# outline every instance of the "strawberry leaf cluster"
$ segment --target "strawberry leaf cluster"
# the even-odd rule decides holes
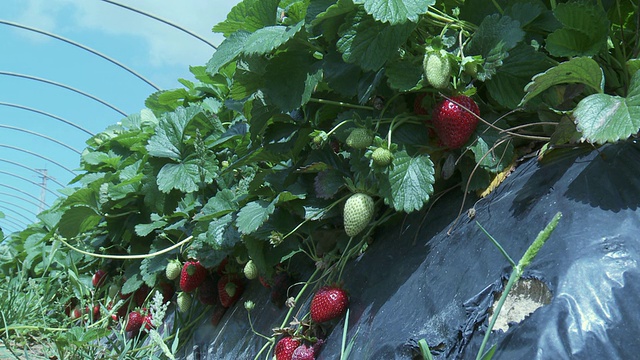
[[[216,290],[236,301],[244,284],[235,284],[233,275],[246,273],[246,278],[271,280],[293,262],[320,263],[358,252],[347,247],[352,236],[360,245],[388,220],[421,210],[439,193],[456,186],[466,191],[483,190],[526,153],[562,145],[596,145],[628,139],[640,131],[640,61],[637,46],[637,18],[624,2],[569,1],[552,6],[538,0],[455,2],[447,1],[365,0],[244,0],[234,7],[225,20],[212,28],[226,37],[206,65],[190,68],[195,80],[180,80],[184,88],[160,91],[149,96],[141,113],[130,115],[89,140],[80,160],[81,171],[54,206],[39,214],[39,223],[8,239],[0,269],[5,274],[17,263],[35,275],[81,264],[78,268],[105,268],[122,280],[121,294],[131,294],[177,278],[175,261],[195,260],[210,272],[226,259],[246,259]],[[179,297],[182,309],[192,300],[189,287]],[[149,255],[143,258],[120,258],[126,254]],[[357,206],[345,205],[356,194]]]

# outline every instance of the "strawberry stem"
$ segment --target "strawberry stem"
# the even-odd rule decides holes
[[[311,98],[310,97],[309,102],[316,102],[314,103],[333,105],[343,107],[356,109],[369,110],[375,110],[373,107],[361,105],[346,103],[342,102],[323,99],[317,98]]]
[[[79,253],[89,256],[99,258],[112,259],[117,260],[140,259],[155,257],[155,256],[160,255],[175,249],[189,242],[193,239],[193,236],[190,236],[179,242],[169,247],[159,251],[147,254],[131,255],[109,255],[93,253],[85,251],[75,247],[67,242],[60,236],[55,236],[57,240],[61,242],[67,247]]]

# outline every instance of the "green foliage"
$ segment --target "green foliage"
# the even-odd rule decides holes
[[[424,209],[442,191],[458,184],[465,191],[486,189],[497,174],[510,167],[524,149],[537,149],[550,140],[552,146],[576,142],[601,143],[625,140],[639,131],[640,82],[635,9],[619,2],[569,1],[554,6],[538,0],[496,1],[470,0],[455,8],[450,1],[387,0],[244,0],[234,7],[224,21],[212,28],[226,37],[206,65],[190,68],[196,81],[181,80],[182,88],[151,93],[142,112],[129,116],[88,140],[80,161],[81,172],[52,207],[38,216],[39,222],[18,234],[12,234],[0,247],[0,279],[15,275],[18,268],[35,278],[64,274],[60,281],[80,297],[86,295],[90,272],[101,266],[111,268],[124,293],[134,292],[144,284],[153,287],[162,280],[168,259],[198,258],[205,267],[214,268],[224,259],[251,258],[263,276],[297,263],[335,263],[360,254],[373,230],[394,217]],[[431,105],[460,93],[475,98],[483,121],[464,149],[443,149],[429,122]],[[376,216],[351,244],[342,227],[341,205],[354,192],[366,193],[375,200]],[[436,90],[423,75],[422,59],[436,51],[449,61],[451,73]],[[374,141],[352,148],[345,143],[353,129],[364,129]],[[388,166],[373,165],[372,154],[378,148],[391,150],[394,158]],[[75,329],[66,340],[69,346],[83,339]],[[330,241],[322,240],[318,234],[331,230]]]

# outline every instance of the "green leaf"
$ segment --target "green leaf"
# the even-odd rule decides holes
[[[323,69],[323,78],[334,91],[349,98],[355,96],[357,93],[358,82],[353,79],[359,79],[362,75],[362,71],[360,67],[354,64],[345,63],[342,59],[341,54],[335,51],[332,51],[324,56],[322,65]]]
[[[178,160],[182,158],[182,152],[184,148],[183,140],[184,130],[189,121],[200,109],[190,107],[190,108],[179,107],[173,112],[168,113],[161,119],[156,133],[150,138],[146,148],[150,155],[157,157]]]
[[[582,57],[569,60],[549,69],[545,72],[534,76],[531,81],[525,88],[526,93],[519,104],[521,106],[544,91],[558,84],[570,84],[581,83],[586,85],[599,92],[603,92],[604,80],[602,70],[596,61],[587,57]]]
[[[256,93],[264,84],[265,71],[267,60],[263,57],[252,57],[244,58],[238,61],[237,68],[230,91],[230,97],[235,100],[242,100]]]
[[[151,218],[152,222],[148,224],[137,224],[135,227],[135,231],[138,236],[144,237],[148,235],[155,230],[159,229],[164,227],[168,223],[164,219],[157,214],[151,214]]]
[[[626,98],[604,94],[593,94],[581,100],[576,107],[573,113],[578,131],[582,132],[582,140],[592,143],[601,144],[608,142],[614,142],[628,137],[638,132],[640,128],[640,72],[636,72],[631,81],[628,94]]]
[[[465,50],[467,55],[480,55],[485,59],[484,72],[478,75],[484,78],[490,78],[502,64],[503,60],[508,56],[508,51],[516,46],[519,42],[523,40],[525,34],[517,20],[514,20],[508,16],[500,16],[498,13],[485,18],[480,25]]]
[[[564,26],[548,35],[545,44],[546,49],[551,55],[559,57],[588,56],[594,55],[606,48],[609,26],[606,13],[600,6],[584,1],[573,1],[571,2],[558,4],[554,10],[554,15]]]
[[[314,26],[323,21],[339,18],[344,15],[351,12],[356,7],[351,0],[315,0],[310,3],[307,12],[307,22]]]
[[[142,260],[136,260],[126,269],[125,274],[126,280],[121,289],[121,294],[130,294],[137,290],[143,283],[142,275],[140,272],[140,268]]]
[[[416,26],[414,23],[408,23],[397,25],[390,25],[379,22],[374,19],[363,10],[353,13],[346,19],[344,28],[339,32],[341,36],[337,43],[338,50],[343,54],[343,58],[346,62],[357,64],[365,70],[377,70],[381,68],[387,60],[396,55],[400,46],[405,43]]]
[[[92,230],[100,223],[102,216],[89,206],[74,206],[65,211],[58,224],[58,231],[63,237],[70,238],[87,231]]]
[[[234,32],[241,30],[252,32],[264,27],[276,24],[277,11],[279,0],[244,0],[233,7],[227,16],[226,20],[213,26],[213,32],[223,33],[227,37]]]
[[[224,189],[216,193],[216,195],[210,198],[202,209],[199,214],[196,215],[195,219],[199,221],[209,221],[212,219],[225,215],[238,209],[238,205],[236,201],[234,192],[228,189]]]
[[[269,217],[275,210],[275,204],[260,200],[256,200],[248,203],[239,211],[237,221],[236,221],[238,229],[242,234],[250,234],[257,230]]]
[[[537,18],[547,11],[545,4],[540,0],[521,0],[510,5],[505,8],[505,14],[516,20],[520,22],[521,27],[525,27],[531,23]]]
[[[240,235],[231,224],[232,224],[233,218],[232,214],[228,214],[220,218],[214,220],[209,223],[208,229],[203,240],[217,250],[228,250],[234,247],[241,239]]]
[[[203,181],[210,184],[215,176],[215,172],[210,169],[200,166],[200,159],[193,159],[185,162],[165,164],[159,172],[157,176],[157,184],[160,191],[167,193],[174,189],[180,190],[185,193],[190,193],[199,189],[199,184]]]
[[[515,154],[513,145],[511,141],[502,141],[504,138],[496,129],[483,127],[476,131],[478,135],[477,140],[471,147],[473,153],[475,158],[475,162],[485,169],[493,173],[501,172],[513,162]]]
[[[286,43],[298,33],[304,24],[302,21],[292,27],[278,26],[269,26],[258,30],[251,34],[246,40],[242,53],[249,55],[261,55],[271,53],[272,51]]]
[[[309,52],[301,51],[287,51],[276,55],[271,59],[267,65],[264,77],[264,86],[263,90],[269,102],[275,105],[283,111],[290,111],[298,108],[310,99],[314,87],[318,84],[322,77],[322,71],[318,63]]]
[[[382,22],[388,22],[393,25],[406,23],[408,21],[417,23],[420,15],[426,14],[428,7],[435,4],[435,0],[354,0],[354,4],[364,4],[364,7],[368,14],[372,15],[375,20]]]
[[[221,43],[211,58],[207,63],[206,71],[211,77],[217,74],[223,66],[236,59],[237,56],[242,53],[245,44],[251,33],[244,31],[239,31],[232,34]]]
[[[394,159],[388,175],[388,179],[382,179],[381,186],[381,190],[386,204],[392,207],[397,211],[411,212],[415,210],[420,210],[425,203],[429,200],[430,196],[433,192],[433,185],[435,181],[434,173],[435,172],[433,163],[428,155],[419,155],[415,157],[409,156],[404,150],[394,154]]]
[[[401,92],[409,91],[418,87],[423,75],[422,63],[422,59],[415,57],[414,58],[404,59],[388,64],[386,70],[387,80],[390,87]]]
[[[517,107],[525,94],[525,87],[533,76],[547,69],[551,64],[548,58],[542,53],[534,50],[534,48],[525,44],[520,44],[510,51],[510,55],[505,60],[499,71],[487,82],[487,87],[492,98],[506,108],[513,109]]]
[[[549,143],[552,145],[556,145],[570,143],[575,143],[579,141],[582,135],[576,130],[576,125],[571,118],[567,116],[563,116],[560,120],[555,130],[552,134]]]

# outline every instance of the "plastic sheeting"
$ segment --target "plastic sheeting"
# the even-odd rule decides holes
[[[461,195],[451,195],[440,198],[430,211],[410,215],[403,223],[380,232],[365,254],[349,263],[342,277],[351,296],[348,339],[355,338],[350,359],[419,359],[417,341],[424,338],[432,349],[435,359],[474,359],[488,325],[489,309],[511,270],[508,263],[477,225],[476,220],[499,242],[516,262],[556,212],[561,211],[564,217],[536,258],[525,271],[524,278],[535,278],[546,284],[552,295],[550,303],[539,308],[519,323],[512,323],[507,331],[493,331],[489,345],[498,344],[494,359],[636,359],[639,351],[640,315],[640,214],[636,211],[640,203],[640,147],[635,140],[595,149],[554,150],[540,162],[533,159],[521,165],[490,195],[475,204],[475,219],[464,215],[454,226],[451,235],[447,233],[459,211]],[[251,332],[242,302],[250,298],[258,304],[252,315],[256,330],[266,334],[281,321],[286,311],[271,304],[267,290],[253,283],[234,308],[230,309],[217,326],[205,322],[187,347],[184,359],[252,359],[265,342]],[[334,327],[317,359],[340,359],[343,320]]]

